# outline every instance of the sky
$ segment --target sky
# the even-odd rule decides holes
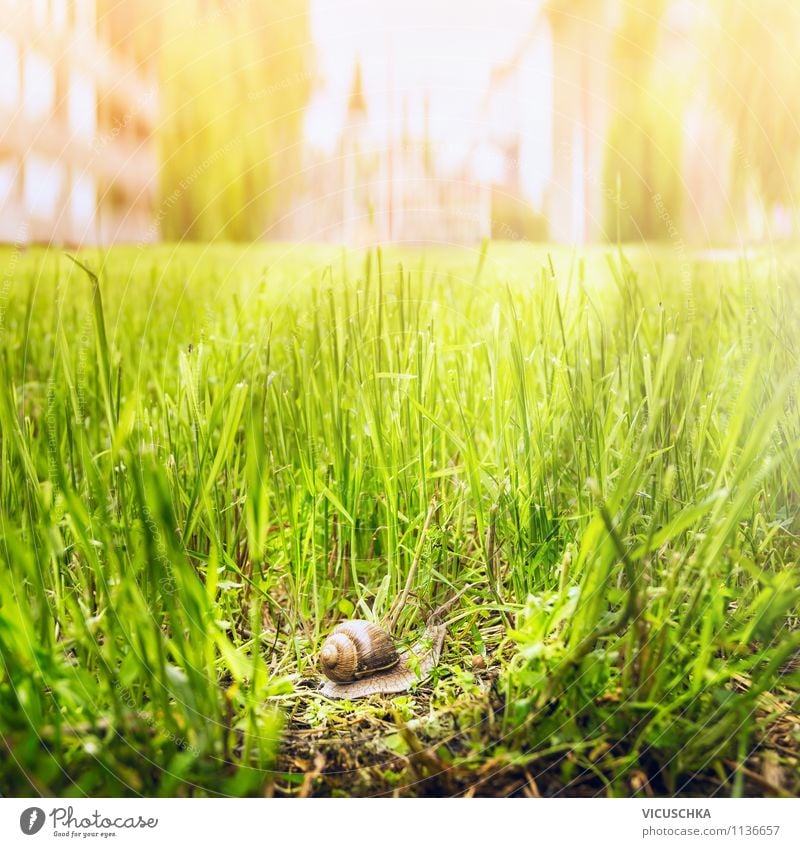
[[[414,137],[423,135],[425,99],[429,98],[430,132],[442,167],[455,167],[498,116],[497,104],[487,109],[485,99],[492,69],[508,61],[533,27],[541,6],[540,0],[392,0],[311,0],[311,27],[320,82],[307,113],[305,131],[308,144],[322,151],[332,152],[341,132],[356,61],[360,59],[368,108],[368,137],[376,143],[400,134],[405,123]],[[521,112],[516,96],[512,91],[508,109]],[[512,126],[517,117],[506,112],[498,117]],[[484,153],[484,168],[495,167]],[[529,96],[536,95],[535,85]]]

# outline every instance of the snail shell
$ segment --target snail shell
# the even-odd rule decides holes
[[[399,662],[400,657],[390,636],[376,624],[363,620],[349,620],[336,626],[323,644],[319,658],[320,669],[331,681],[339,683],[348,683],[369,675],[392,667]]]

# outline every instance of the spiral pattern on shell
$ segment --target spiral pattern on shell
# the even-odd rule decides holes
[[[320,669],[330,680],[340,683],[351,682],[370,674],[393,667],[399,660],[399,655],[390,636],[376,624],[363,620],[350,620],[342,623],[335,627],[324,643],[319,658]]]

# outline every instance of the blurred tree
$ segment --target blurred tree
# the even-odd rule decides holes
[[[745,190],[744,178],[749,171],[755,176],[762,201],[767,205],[782,203],[791,206],[796,204],[796,187],[800,172],[800,120],[797,113],[797,82],[800,66],[797,54],[797,45],[800,38],[800,6],[788,0],[714,0],[717,19],[716,48],[708,52],[713,96],[733,128],[738,161],[746,166],[735,168],[734,175],[740,191]]]
[[[540,242],[546,242],[549,236],[548,220],[545,215],[535,210],[530,203],[518,196],[512,194],[497,185],[491,188],[491,237],[496,240]]]
[[[161,113],[159,134],[161,193],[158,217],[164,239],[210,239],[248,240],[259,237],[282,211],[299,170],[302,117],[311,89],[308,0],[175,0],[158,8],[159,54]]]
[[[352,116],[362,116],[366,114],[367,109],[366,100],[364,95],[361,65],[360,60],[357,60],[355,67],[354,76],[348,100],[348,113]]]
[[[621,24],[614,36],[611,65],[609,98],[611,109],[604,168],[604,184],[609,188],[604,194],[604,231],[612,238],[619,236],[622,240],[663,238],[665,231],[662,217],[665,213],[677,224],[682,200],[681,173],[682,126],[679,114],[681,101],[678,85],[656,80],[653,67],[658,47],[661,19],[669,0],[653,0],[646,4],[624,3]]]

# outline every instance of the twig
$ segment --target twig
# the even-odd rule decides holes
[[[761,787],[779,797],[788,798],[796,797],[796,795],[771,782],[756,772],[730,759],[725,759],[724,762],[733,772],[739,771],[747,778]]]
[[[428,616],[427,623],[430,624],[435,622],[455,604],[472,586],[472,584],[467,584],[451,598],[446,601],[436,609]]]
[[[312,795],[314,781],[319,778],[325,766],[326,762],[325,756],[321,753],[317,753],[314,759],[312,768],[305,772],[302,785],[299,792],[298,796],[302,798],[306,798]]]
[[[500,549],[503,543],[497,544],[496,531],[496,522],[499,505],[495,504],[491,507],[489,524],[486,534],[486,563],[489,588],[500,609],[500,613],[509,629],[513,624],[511,617],[503,608],[506,604],[501,595],[501,582],[498,564]]]

